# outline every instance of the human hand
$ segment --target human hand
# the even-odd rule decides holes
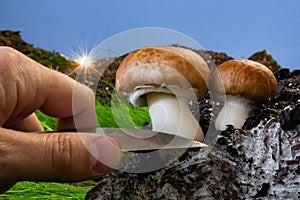
[[[38,109],[47,115],[58,118],[57,123],[57,130],[70,129],[75,127],[74,116],[76,116],[76,126],[87,128],[95,128],[96,122],[94,95],[92,91],[86,87],[75,82],[74,80],[63,74],[45,67],[32,60],[14,49],[7,47],[0,47],[0,194],[6,191],[19,181],[42,181],[73,182],[97,178],[111,171],[113,167],[119,164],[121,157],[121,151],[117,143],[110,138],[90,133],[79,133],[85,135],[81,138],[79,134],[70,132],[62,133],[37,134],[28,132],[43,131],[40,123],[33,112]],[[72,108],[72,98],[79,98],[76,105],[75,114]],[[87,149],[93,149],[93,155],[98,154],[97,158],[101,157],[101,161],[97,160]],[[76,83],[77,96],[73,97],[73,88]]]

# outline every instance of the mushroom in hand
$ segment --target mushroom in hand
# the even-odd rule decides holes
[[[204,135],[199,124],[190,111],[188,103],[194,98],[203,96],[207,91],[207,86],[210,75],[210,71],[205,61],[196,53],[191,50],[179,47],[163,46],[159,47],[147,47],[136,50],[127,55],[121,63],[116,74],[116,90],[118,94],[122,99],[130,102],[137,107],[148,106],[152,124],[153,131],[163,132],[199,141],[203,141]]]
[[[277,94],[278,87],[276,79],[272,71],[262,64],[249,60],[243,59],[241,60],[230,60],[223,63],[214,70],[211,80],[211,88],[213,93],[216,98],[224,103],[224,105],[216,120],[215,124],[216,130],[225,130],[227,125],[231,124],[236,128],[242,128],[245,121],[254,105],[258,103],[262,103],[273,97]]]

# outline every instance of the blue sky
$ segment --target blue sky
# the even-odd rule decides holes
[[[247,58],[257,51],[268,49],[271,54],[281,66],[293,68],[300,68],[300,0],[294,0],[180,0],[149,0],[145,1],[137,0],[48,0],[0,0],[0,29],[20,30],[23,38],[28,42],[44,49],[57,51],[68,56],[72,55],[70,50],[76,50],[85,43],[88,48],[120,32],[135,28],[148,27],[158,27],[172,29],[187,35],[195,40],[206,49],[221,52],[225,52],[230,56],[237,58]]]

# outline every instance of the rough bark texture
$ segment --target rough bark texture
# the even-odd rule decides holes
[[[280,88],[277,96],[269,102],[253,109],[242,129],[234,129],[230,126],[224,131],[219,134],[213,144],[196,152],[189,152],[180,158],[162,169],[148,173],[129,173],[121,171],[116,171],[102,178],[97,186],[86,195],[86,199],[295,199],[300,198],[300,95],[300,71],[291,72],[287,69],[282,69],[275,74]],[[203,113],[202,120],[215,120],[214,112],[210,110]],[[214,103],[208,96],[199,101],[201,106],[209,108],[209,104]],[[132,160],[128,160],[130,166]]]

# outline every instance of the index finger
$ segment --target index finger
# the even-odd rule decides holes
[[[61,129],[73,128],[75,126],[74,117],[76,118],[76,125],[87,128],[96,126],[96,120],[94,98],[94,93],[87,87],[78,83],[74,80],[64,74],[45,67],[21,53],[9,47],[0,47],[0,66],[3,70],[0,71],[0,86],[3,93],[0,97],[0,110],[2,111],[0,114],[0,122],[2,126],[9,119],[19,120],[28,116],[37,109],[39,109],[47,115],[59,118],[58,123],[58,128]],[[77,92],[74,93],[74,88]]]

